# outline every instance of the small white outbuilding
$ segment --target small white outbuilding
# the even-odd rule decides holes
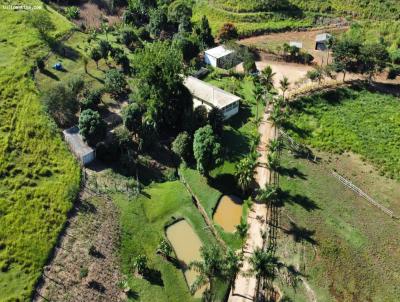
[[[214,67],[225,68],[231,68],[235,63],[235,53],[233,50],[227,49],[225,46],[221,45],[219,46],[205,51],[204,59],[206,64],[210,65]]]
[[[92,162],[95,158],[95,150],[86,143],[83,138],[79,133],[79,129],[76,125],[70,128],[63,131],[64,139],[68,144],[71,151],[82,164],[86,166]]]
[[[217,108],[221,110],[224,116],[224,120],[225,120],[238,113],[239,109],[240,97],[237,96],[223,90],[210,84],[191,76],[190,76],[185,79],[184,84],[188,89],[191,93],[193,97],[193,104],[194,108],[195,108],[203,104],[209,112],[213,107]]]

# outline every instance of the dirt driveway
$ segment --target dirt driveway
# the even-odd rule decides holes
[[[274,86],[279,88],[279,82],[285,75],[288,79],[291,84],[292,88],[296,82],[302,81],[305,77],[308,71],[313,69],[313,67],[308,65],[291,63],[282,62],[269,60],[264,60],[256,62],[257,69],[261,71],[262,70],[269,65],[276,74],[274,78]],[[236,65],[236,71],[243,72],[243,64]]]

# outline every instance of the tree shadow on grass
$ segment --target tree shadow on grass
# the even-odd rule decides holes
[[[227,173],[222,173],[224,174],[219,174],[214,177],[209,177],[207,180],[208,184],[212,187],[221,192],[224,194],[229,194],[240,195],[241,193],[239,189],[237,187],[237,183],[234,175]]]
[[[299,168],[293,167],[287,168],[282,166],[278,168],[278,173],[283,176],[287,176],[291,178],[301,178],[299,179],[306,180],[307,178],[307,176],[298,169]]]
[[[225,123],[233,128],[237,129],[241,127],[248,122],[249,119],[252,115],[251,111],[251,107],[249,105],[242,103],[240,105],[239,112],[226,121]]]
[[[318,244],[316,240],[312,237],[316,234],[314,230],[310,230],[306,228],[298,226],[298,225],[293,222],[290,222],[290,227],[288,230],[284,230],[285,233],[292,236],[295,242],[307,242],[313,245],[317,245]]]
[[[45,69],[41,71],[42,74],[54,80],[58,81],[60,80],[58,76],[49,70],[47,69]]]
[[[285,131],[288,130],[290,130],[295,133],[300,137],[302,138],[306,138],[310,136],[311,135],[311,131],[306,129],[303,129],[299,127],[293,123],[289,121],[285,121],[282,125]]]
[[[277,201],[276,206],[280,207],[284,206],[285,203],[293,204],[297,204],[302,207],[308,212],[320,209],[320,207],[312,200],[308,197],[300,194],[291,195],[289,191],[280,190]]]
[[[224,147],[224,155],[225,159],[232,162],[240,160],[243,156],[249,152],[250,146],[250,142],[249,138],[245,136],[236,130],[231,128],[225,129],[223,135],[222,140],[222,144]]]
[[[162,275],[160,271],[154,269],[148,268],[144,274],[143,273],[143,278],[151,283],[151,284],[163,287],[164,285],[162,278]]]
[[[138,300],[139,298],[139,294],[138,292],[131,289],[127,294],[127,296],[129,299]]]
[[[49,38],[48,37],[47,42],[52,52],[64,58],[67,58],[73,61],[75,61],[81,57],[79,56],[81,56],[79,52],[73,48],[67,45],[66,45],[61,41],[57,40],[53,38]]]

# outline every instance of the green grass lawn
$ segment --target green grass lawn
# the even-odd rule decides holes
[[[260,12],[250,12],[238,13],[225,10],[226,7],[221,8],[218,4],[215,6],[209,2],[203,0],[197,2],[193,8],[193,21],[196,22],[200,21],[203,16],[207,16],[214,34],[216,34],[223,24],[229,22],[234,23],[238,30],[239,35],[243,37],[261,33],[281,31],[312,26],[314,19],[313,17],[307,15],[301,18],[297,18],[291,17],[282,13]],[[250,7],[249,9],[254,9],[254,7]]]
[[[400,240],[399,236],[400,224],[354,193],[346,188],[329,173],[332,168],[338,168],[341,174],[350,174],[349,178],[359,186],[362,180],[370,185],[366,188],[372,196],[380,201],[386,196],[386,205],[398,212],[400,205],[398,200],[400,183],[381,176],[375,171],[365,171],[370,168],[360,160],[355,160],[345,155],[338,155],[337,161],[346,163],[338,166],[328,153],[318,153],[323,160],[321,164],[315,164],[295,157],[285,150],[282,156],[283,173],[281,173],[280,184],[285,194],[283,211],[281,215],[277,254],[281,261],[299,268],[300,272],[305,276],[317,296],[318,301],[395,301],[400,295],[399,283],[400,279]],[[283,282],[279,282],[284,294],[294,301],[309,301],[301,281],[296,291]]]
[[[155,184],[147,187],[142,195],[137,199],[129,200],[124,195],[114,195],[113,197],[121,212],[121,239],[120,254],[123,272],[128,278],[130,286],[137,295],[139,301],[196,301],[190,294],[182,271],[156,254],[156,249],[161,238],[165,236],[165,226],[178,218],[185,218],[194,229],[204,245],[216,244],[216,240],[208,230],[202,217],[193,204],[190,197],[183,184],[177,181]],[[132,258],[139,254],[145,254],[149,260],[149,267],[161,273],[163,287],[141,278],[132,277],[132,268],[131,264]],[[222,300],[227,290],[227,285],[220,283],[217,290],[218,301]]]
[[[0,49],[0,117],[2,122],[0,128],[0,286],[0,301],[27,301],[40,274],[49,254],[66,219],[66,215],[70,208],[78,190],[80,177],[78,166],[63,142],[54,124],[45,114],[38,97],[38,93],[29,71],[34,66],[35,58],[44,56],[49,50],[46,44],[39,38],[38,34],[32,27],[25,24],[27,11],[10,11],[2,9],[0,13],[1,22],[0,27],[1,36]],[[56,26],[56,30],[50,34],[54,37],[59,37],[71,29],[71,24],[63,17],[48,8],[48,12]],[[21,4],[41,5],[41,1],[22,1]]]
[[[286,126],[289,134],[300,141],[319,149],[340,153],[347,151],[351,151],[361,156],[381,171],[381,173],[393,178],[400,179],[400,105],[399,98],[377,93],[372,93],[362,89],[358,90],[345,88],[332,92],[320,93],[301,99],[293,104],[293,111]]]

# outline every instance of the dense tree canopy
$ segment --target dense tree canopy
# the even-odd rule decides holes
[[[105,79],[105,87],[107,91],[111,94],[115,96],[118,96],[122,94],[126,91],[126,88],[127,84],[124,76],[122,73],[115,69],[111,69],[106,72]]]
[[[220,164],[222,161],[222,150],[221,146],[216,137],[210,125],[208,125],[199,129],[195,132],[193,146],[194,156],[196,160],[197,164],[197,169],[203,174],[208,175],[208,172],[216,165]]]
[[[123,109],[122,114],[123,121],[126,128],[130,131],[137,133],[140,131],[142,125],[143,115],[143,111],[137,103],[131,103]]]
[[[192,143],[191,138],[187,132],[181,132],[176,138],[172,144],[172,149],[174,153],[180,157],[183,161],[188,162],[192,157]]]
[[[136,97],[139,103],[143,103],[147,109],[148,115],[153,121],[158,129],[178,131],[182,128],[187,117],[192,115],[193,107],[192,97],[190,93],[183,84],[183,78],[186,72],[182,60],[182,56],[180,52],[174,45],[167,41],[164,42],[156,42],[146,45],[145,48],[137,52],[133,59],[133,63],[136,73]]]
[[[80,133],[83,137],[88,143],[88,144],[93,146],[104,138],[106,133],[106,125],[100,116],[99,112],[89,109],[88,109],[81,112],[79,120],[79,127]]]

